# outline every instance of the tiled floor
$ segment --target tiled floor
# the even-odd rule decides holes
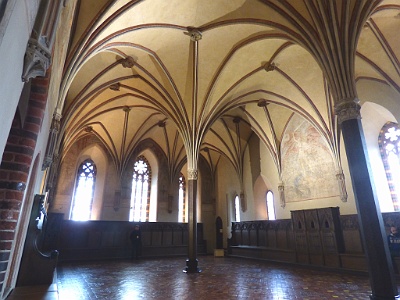
[[[99,299],[123,300],[128,299],[172,299],[176,300],[193,299],[269,299],[273,300],[282,299],[368,299],[371,292],[368,277],[363,275],[355,275],[324,272],[301,268],[295,268],[284,265],[234,258],[205,256],[199,256],[199,267],[203,272],[192,274],[186,274],[181,271],[185,268],[185,258],[157,259],[149,259],[134,261],[114,261],[82,263],[69,263],[60,265],[58,269],[58,291],[60,300]]]

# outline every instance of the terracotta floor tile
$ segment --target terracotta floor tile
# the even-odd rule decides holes
[[[234,258],[223,257],[201,256],[199,260],[199,267],[202,273],[188,274],[182,272],[186,263],[185,258],[153,259],[147,259],[135,261],[114,261],[79,263],[63,263],[58,268],[58,288],[60,300],[101,299],[163,299],[190,300],[201,299],[269,299],[273,300],[300,299],[320,300],[325,299],[359,299],[368,300],[371,292],[368,276],[317,271],[304,268],[296,268],[285,265]]]

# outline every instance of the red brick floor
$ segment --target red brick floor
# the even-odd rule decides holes
[[[81,263],[62,263],[58,268],[58,291],[60,300],[97,299],[111,299],[115,300],[136,299],[170,299],[179,300],[188,299],[192,300],[199,299],[269,299],[273,300],[300,299],[368,299],[371,292],[367,275],[358,275],[318,271],[305,268],[295,268],[291,266],[236,258],[205,256],[199,256],[199,267],[202,273],[187,274],[181,271],[185,268],[185,258],[151,259],[146,259],[135,261],[109,261]]]

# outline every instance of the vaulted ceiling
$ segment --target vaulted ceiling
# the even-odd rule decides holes
[[[338,155],[338,130],[334,112],[334,103],[327,82],[336,80],[328,76],[330,64],[335,64],[362,88],[363,101],[385,102],[392,105],[394,114],[399,117],[400,67],[400,40],[398,36],[400,25],[400,1],[329,1],[307,0],[302,1],[212,0],[147,0],[139,1],[117,0],[84,0],[78,2],[75,20],[61,88],[63,147],[67,149],[82,136],[94,134],[102,141],[117,165],[124,165],[131,152],[142,139],[152,138],[163,148],[171,165],[178,165],[185,157],[187,147],[195,147],[215,167],[222,156],[226,157],[240,174],[243,154],[250,137],[255,133],[269,150],[275,163],[277,173],[281,172],[279,147],[285,128],[293,114],[299,114],[313,124],[325,139],[334,155]],[[373,98],[367,89],[380,89],[381,99]],[[347,42],[338,48],[331,36]],[[348,54],[340,53],[344,48]]]

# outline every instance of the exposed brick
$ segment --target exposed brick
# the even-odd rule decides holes
[[[3,282],[4,282],[5,277],[5,273],[7,272],[0,272],[0,281]],[[3,284],[1,284],[0,288],[1,290],[1,288]]]
[[[25,139],[31,139],[35,141],[37,140],[37,133],[35,132],[28,131],[24,130],[22,138],[22,140]],[[20,142],[21,144],[21,139]]]
[[[9,136],[7,140],[7,144],[13,145],[17,145],[19,142],[19,138],[18,136],[10,135]]]
[[[47,83],[41,82],[32,82],[31,87],[31,95],[38,94],[47,94]]]
[[[31,155],[17,154],[15,156],[15,161],[20,163],[25,164],[31,165],[32,161],[32,157]]]
[[[6,152],[5,152],[3,154],[3,161],[5,161],[9,162],[14,161],[14,153]]]
[[[19,211],[20,209],[22,200],[12,199],[8,198],[0,201],[0,209],[7,209]],[[16,192],[12,192],[8,191],[7,190],[6,195],[9,194],[14,193]]]
[[[0,261],[8,261],[10,256],[10,252],[8,251],[0,251]]]
[[[15,231],[0,231],[0,240],[7,241],[12,241],[14,239],[15,235]]]
[[[44,111],[45,110],[34,107],[30,107],[28,113],[29,117],[35,117],[41,119],[43,118]]]
[[[0,272],[2,272],[7,270],[8,262],[0,262]]]
[[[38,108],[43,110],[44,111],[46,107],[46,101],[36,101],[32,99],[31,99],[29,103],[30,106]]]
[[[12,221],[0,220],[0,232],[4,230],[11,231],[15,231],[15,230],[17,223],[16,221]]]
[[[9,179],[9,175],[11,173],[7,170],[0,170],[0,180],[7,180]]]
[[[17,163],[18,162],[2,162],[1,164],[1,168],[4,170],[8,170],[12,171],[23,172],[28,173],[29,171],[29,165]]]
[[[0,250],[11,250],[12,242],[8,241],[0,241]]]
[[[42,121],[42,118],[35,117],[31,116],[27,116],[26,121],[26,123],[31,123],[35,124],[40,125]]]
[[[21,138],[20,145],[25,145],[23,146],[30,147],[33,151],[36,145],[37,136],[35,139],[34,139],[30,139],[26,138],[22,139]]]
[[[6,151],[15,153],[28,155],[33,156],[34,152],[34,151],[35,150],[30,147],[28,147],[20,145],[7,145],[6,147]]]
[[[13,221],[11,220],[18,221],[19,213],[18,211],[12,210],[0,210],[0,220],[6,220]]]
[[[27,182],[28,176],[28,174],[23,172],[12,172],[10,175],[9,179],[10,181]]]
[[[38,133],[40,130],[40,124],[26,123],[25,122],[24,128],[27,132],[34,133]]]

